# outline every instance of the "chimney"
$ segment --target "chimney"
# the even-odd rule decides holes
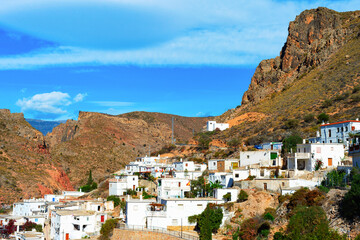
[[[306,139],[303,139],[303,144],[307,143],[306,142]]]
[[[316,133],[316,137],[320,137],[320,132],[318,130]]]
[[[359,118],[356,118],[356,121],[359,121]]]
[[[140,195],[140,201],[143,201],[143,197],[144,196]]]

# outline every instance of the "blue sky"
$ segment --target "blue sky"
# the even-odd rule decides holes
[[[217,115],[240,104],[243,93],[247,88],[257,65],[261,60],[277,56],[286,40],[288,25],[302,10],[324,6],[340,11],[356,10],[360,5],[358,0],[340,1],[280,1],[264,0],[254,1],[224,0],[220,1],[206,0],[72,0],[5,0],[0,7],[0,54],[1,108],[8,108],[14,112],[24,112],[25,117],[53,120],[72,118],[76,119],[78,111],[93,111],[116,114],[132,111],[152,111],[191,116]]]

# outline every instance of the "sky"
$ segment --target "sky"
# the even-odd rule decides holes
[[[228,0],[74,0],[3,0],[0,7],[0,108],[7,108],[14,112],[23,112],[26,118],[54,120],[76,119],[79,111],[90,111],[117,114],[133,111],[144,111],[168,113],[186,116],[216,116],[241,104],[242,95],[247,90],[256,67],[261,60],[278,56],[281,49],[286,40],[288,23],[304,10],[323,6],[339,11],[348,11],[359,10],[360,0],[310,1],[259,0],[255,1]]]

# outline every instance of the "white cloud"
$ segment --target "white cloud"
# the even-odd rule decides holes
[[[74,98],[75,103],[76,102],[80,102],[84,100],[83,99],[87,96],[87,93],[81,93],[77,94]]]
[[[60,92],[53,91],[55,92],[47,93],[37,94],[30,98],[27,98],[19,99],[16,104],[20,107],[21,107],[21,111],[36,111],[44,113],[53,114],[65,114],[66,112],[67,111],[62,108],[71,104],[70,98],[69,94]]]
[[[0,70],[13,69],[23,69],[69,65],[74,66],[123,65],[129,64],[146,66],[151,65],[214,65],[229,66],[256,65],[263,59],[277,56],[286,39],[288,25],[302,10],[324,6],[340,11],[355,10],[358,6],[358,0],[329,1],[282,1],[268,0],[248,1],[226,0],[221,1],[205,0],[192,1],[188,0],[100,0],[56,0],[52,1],[38,0],[14,0],[3,3],[0,7],[0,24],[11,27],[39,38],[60,44],[60,48],[46,49],[21,55],[5,56],[0,58]],[[78,14],[80,8],[82,15]],[[128,24],[118,24],[124,22]]]

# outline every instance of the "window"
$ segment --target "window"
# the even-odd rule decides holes
[[[332,143],[332,140],[330,140],[330,143]]]
[[[304,154],[306,152],[306,148],[304,148]]]
[[[216,164],[216,162],[213,162],[213,166],[217,165]]]
[[[184,209],[184,205],[182,204],[178,204],[178,206],[179,210],[183,210]]]
[[[328,130],[328,134],[330,138],[331,136],[331,130]]]
[[[262,176],[263,178],[264,174],[264,170],[262,168],[260,171],[260,176]]]
[[[178,186],[181,187],[181,182],[180,183],[179,181]]]
[[[337,132],[339,132],[339,128],[337,128]]]
[[[282,186],[284,187],[285,186],[285,182],[282,182]]]
[[[249,157],[251,156],[247,155],[247,159],[249,159]]]
[[[348,131],[348,127],[346,125],[345,129],[346,133]]]
[[[239,174],[235,174],[235,178],[239,178]]]
[[[341,128],[341,132],[344,132],[344,128],[342,126]]]
[[[177,226],[178,224],[178,220],[176,219],[172,219],[172,224],[173,226]]]

